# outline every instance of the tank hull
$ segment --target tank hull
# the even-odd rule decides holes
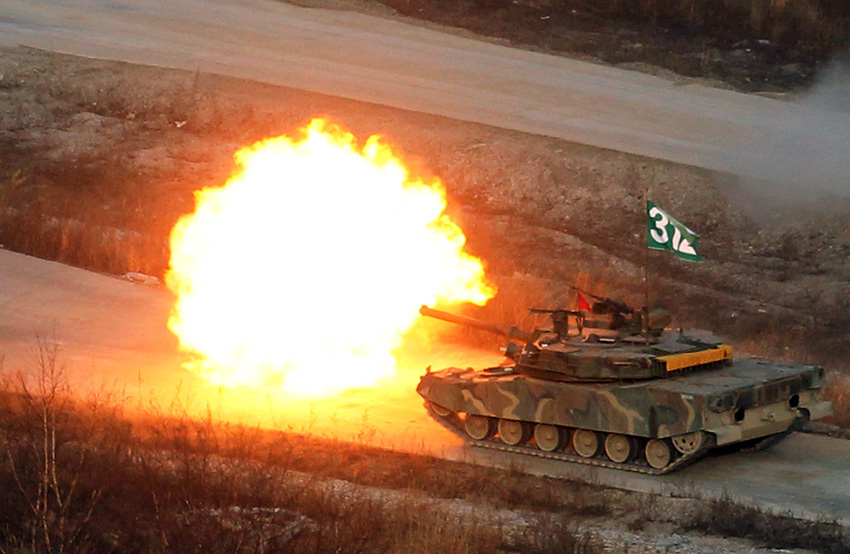
[[[831,414],[831,403],[821,400],[819,390],[824,384],[823,370],[818,367],[755,359],[743,359],[709,371],[682,372],[671,378],[607,383],[559,382],[531,377],[517,373],[513,367],[492,368],[481,371],[453,368],[429,373],[422,377],[417,391],[435,410],[431,414],[466,440],[480,446],[507,447],[535,454],[536,439],[526,436],[518,444],[513,434],[506,445],[498,430],[500,421],[507,421],[505,429],[551,426],[564,436],[563,445],[542,441],[549,457],[553,444],[568,460],[640,470],[663,473],[683,464],[684,459],[698,456],[712,447],[778,436],[800,427],[810,420]],[[576,430],[591,431],[579,435],[586,441],[598,440],[600,446],[590,455],[574,456]],[[463,425],[472,416],[480,416],[489,426],[483,436],[470,437]],[[664,458],[647,460],[646,449],[652,440],[651,448],[669,450],[670,461],[663,465]],[[610,455],[602,445],[613,434],[612,444],[629,447],[625,461],[614,449]]]

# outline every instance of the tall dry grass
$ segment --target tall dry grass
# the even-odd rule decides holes
[[[121,458],[119,443],[127,439],[126,426],[117,418],[114,408],[107,406],[104,397],[92,395],[82,403],[74,399],[66,378],[66,369],[59,358],[57,345],[40,339],[34,363],[36,369],[30,373],[18,372],[3,375],[0,391],[2,455],[0,480],[6,493],[0,528],[4,537],[4,547],[35,552],[74,552],[86,550],[92,539],[90,533],[100,506],[106,480],[94,482],[88,473],[94,468],[102,467],[107,458]]]
[[[753,507],[744,506],[727,496],[714,500],[708,501],[700,511],[683,524],[683,528],[690,530],[696,530],[724,536],[754,539],[766,547],[783,549],[798,548],[826,554],[838,554],[847,552],[850,547],[850,537],[838,522],[825,519],[814,521],[807,521],[796,519],[790,514],[776,514]]]
[[[4,207],[0,198],[0,240],[5,248],[34,256],[104,273],[117,274],[136,272],[158,276],[163,274],[168,262],[167,238],[154,236],[143,233],[96,225],[85,221],[62,219],[47,215],[35,209]]]
[[[826,399],[833,402],[834,414],[828,421],[839,426],[850,430],[850,376],[849,372],[843,374],[835,373],[831,374],[827,385],[824,390],[824,395]]]
[[[14,171],[0,173],[0,243],[4,248],[101,272],[116,274],[136,272],[162,277],[168,263],[168,234],[177,218],[192,207],[191,193],[197,185],[189,174],[179,176],[188,184],[170,187],[165,195],[161,187],[150,184],[132,158],[142,147],[133,140],[172,140],[162,135],[177,128],[194,136],[214,135],[248,142],[269,132],[270,123],[263,114],[256,114],[251,106],[232,107],[223,98],[210,98],[198,89],[199,73],[186,82],[186,75],[170,75],[160,83],[96,79],[64,79],[49,72],[24,69],[6,74],[0,82],[0,88],[13,89],[23,86],[28,93],[50,109],[41,109],[39,102],[22,104],[19,111],[27,114],[13,124],[34,126],[47,134],[57,129],[66,130],[72,117],[92,113],[102,117],[112,139],[100,145],[99,150],[74,153],[73,148],[58,161],[56,147],[48,140],[42,145],[29,144],[20,151],[8,150]]]
[[[565,526],[529,529],[515,536],[506,535],[500,527],[473,513],[460,512],[410,490],[426,491],[436,481],[445,495],[456,498],[474,485],[480,492],[482,480],[468,482],[470,472],[433,474],[433,463],[410,456],[400,458],[410,467],[399,467],[380,450],[360,451],[359,447],[228,424],[212,417],[192,418],[175,406],[149,409],[132,418],[123,413],[124,398],[102,394],[83,397],[70,388],[56,346],[42,341],[32,369],[3,371],[0,387],[0,484],[5,492],[0,518],[0,550],[24,552],[390,552],[458,552],[541,551],[534,546],[557,543],[563,552],[596,552],[580,534]],[[362,466],[354,473],[346,460],[355,455],[362,459],[371,457],[371,470]],[[491,491],[504,489],[495,470],[486,470]],[[392,494],[353,483],[358,479],[399,490]],[[493,494],[494,498],[521,498],[515,489]],[[336,481],[332,473],[353,481]]]

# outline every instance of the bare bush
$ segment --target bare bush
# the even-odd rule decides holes
[[[34,375],[19,373],[15,376],[20,413],[20,417],[6,424],[5,458],[11,477],[29,515],[21,521],[25,534],[16,538],[33,551],[62,552],[79,550],[87,541],[86,530],[94,508],[102,495],[99,489],[81,490],[80,478],[88,461],[88,452],[71,430],[73,416],[65,366],[59,362],[57,343],[39,339]]]

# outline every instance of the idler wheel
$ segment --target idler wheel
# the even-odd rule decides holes
[[[501,441],[510,446],[515,446],[526,443],[531,438],[532,432],[530,425],[524,422],[514,420],[500,419],[498,423],[498,433]]]
[[[606,437],[605,444],[605,451],[609,459],[615,462],[622,463],[629,461],[634,457],[636,450],[636,442],[634,438],[618,434],[610,434]]]
[[[652,439],[646,444],[645,453],[646,459],[650,466],[656,469],[661,469],[667,466],[670,462],[672,458],[672,453],[670,447],[667,442],[659,439]]]
[[[672,438],[672,442],[675,449],[683,455],[687,455],[695,453],[703,444],[705,440],[705,435],[700,431],[690,433],[681,435]]]
[[[582,429],[577,429],[573,435],[573,447],[576,453],[585,458],[590,458],[596,456],[600,451],[601,442],[598,434],[594,431]]]
[[[534,429],[534,435],[535,441],[539,449],[548,452],[556,451],[561,449],[566,445],[568,435],[566,429],[557,426],[545,424],[537,424]]]
[[[467,414],[464,423],[465,430],[470,437],[476,440],[484,440],[491,437],[495,434],[496,428],[495,421],[491,418],[484,416],[472,414]]]
[[[452,411],[438,404],[429,401],[429,405],[434,412],[438,415],[444,417],[451,415]]]

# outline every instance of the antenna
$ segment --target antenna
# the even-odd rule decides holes
[[[647,341],[649,341],[649,327],[648,323],[649,301],[649,276],[648,265],[649,250],[648,246],[649,242],[649,229],[646,221],[646,217],[649,202],[648,197],[648,186],[645,185],[644,190],[643,226],[644,230],[643,236],[644,264],[644,303],[641,327]]]

